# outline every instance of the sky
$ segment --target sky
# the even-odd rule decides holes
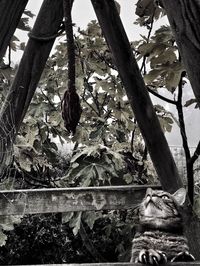
[[[137,0],[117,0],[121,6],[120,16],[128,37],[130,41],[136,40],[140,39],[140,34],[145,34],[144,29],[134,24],[133,23],[136,17],[135,14],[135,5],[137,2]],[[189,146],[195,147],[199,141],[200,137],[200,113],[199,109],[194,109],[194,104],[189,108],[184,108],[184,112],[186,127],[188,138]],[[73,23],[75,23],[77,27],[80,27],[81,29],[86,28],[87,24],[92,20],[97,18],[96,17],[90,0],[75,0],[73,8]],[[166,133],[166,137],[168,141],[170,146],[182,146],[182,141],[179,132],[179,127],[174,123],[173,128],[171,133]],[[26,8],[31,11],[35,14],[37,14],[41,6],[42,0],[29,0]],[[176,114],[176,110],[175,107],[157,99],[156,97],[152,96],[151,97],[154,104],[158,103],[163,105],[167,110]],[[188,83],[184,88],[183,100],[185,101],[191,98],[194,98],[193,93],[191,87]],[[18,30],[17,35],[21,40],[26,41],[28,38],[26,33],[19,31]],[[159,92],[163,94],[164,91],[164,96],[173,99],[172,95],[164,90],[160,90]],[[15,61],[19,61],[22,55],[23,54],[19,52],[14,55]],[[166,24],[168,23],[166,17],[164,17],[161,23]],[[29,22],[33,25],[34,19]],[[158,23],[156,27],[159,27]]]

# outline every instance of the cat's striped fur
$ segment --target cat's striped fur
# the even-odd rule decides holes
[[[173,261],[194,260],[193,256],[189,252],[187,240],[183,234],[182,219],[179,210],[180,206],[184,203],[186,195],[186,191],[182,188],[172,195],[172,194],[159,190],[153,190],[149,188],[146,193],[146,195],[139,208],[139,228],[133,240],[131,258],[131,262],[137,262],[157,265],[157,264],[169,261]]]

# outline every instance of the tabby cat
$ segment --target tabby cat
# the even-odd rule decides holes
[[[131,262],[156,265],[170,261],[191,261],[195,259],[189,252],[187,241],[183,234],[183,229],[181,216],[179,210],[180,210],[180,206],[184,204],[186,196],[186,191],[183,187],[176,191],[173,195],[164,191],[148,188],[145,196],[139,208],[139,227],[133,240],[131,258]]]

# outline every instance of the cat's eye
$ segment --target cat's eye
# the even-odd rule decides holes
[[[162,195],[162,199],[169,199],[169,196],[165,195]]]

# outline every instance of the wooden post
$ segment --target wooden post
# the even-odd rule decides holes
[[[165,9],[173,32],[183,61],[189,77],[199,108],[200,108],[200,63],[199,65],[200,59],[200,34],[199,36],[200,30],[200,0],[185,1],[187,0],[162,0]]]
[[[22,15],[28,0],[1,0],[0,3],[0,62],[4,55],[9,44],[10,40],[14,33]]]
[[[129,42],[113,0],[91,0],[102,30],[112,54],[122,80],[130,103],[147,146],[153,163],[160,179],[163,189],[173,193],[175,191],[182,186],[182,182],[178,174],[177,168],[162,130],[143,80]]]

